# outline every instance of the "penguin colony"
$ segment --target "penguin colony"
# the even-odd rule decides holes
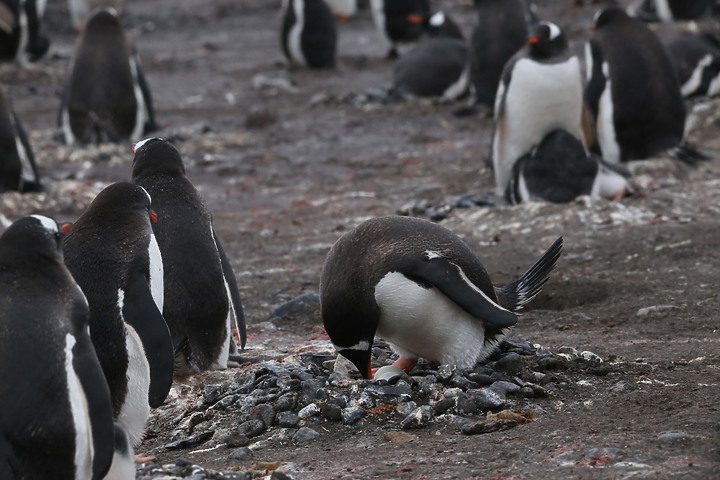
[[[126,38],[119,15],[123,2],[68,1],[74,27],[81,31],[59,108],[58,127],[67,145],[108,142],[134,143],[130,181],[108,185],[72,225],[35,214],[19,218],[0,236],[0,367],[4,373],[1,394],[0,478],[134,479],[133,448],[141,442],[150,410],[164,403],[174,378],[238,365],[246,340],[243,309],[231,263],[214,228],[211,213],[187,175],[181,153],[163,138],[143,138],[158,128],[149,88],[135,51]],[[427,0],[369,0],[370,12],[394,62],[392,94],[397,97],[434,96],[450,101],[462,98],[492,111],[495,125],[491,152],[497,196],[512,204],[527,201],[569,202],[581,194],[616,199],[633,190],[624,162],[669,152],[690,163],[703,157],[684,143],[685,97],[719,93],[720,53],[716,38],[687,34],[661,42],[641,20],[669,22],[708,15],[714,2],[641,1],[626,11],[616,7],[601,9],[593,20],[584,63],[570,50],[560,25],[538,17],[532,2],[523,0],[474,0],[477,25],[468,42],[456,23]],[[367,379],[372,377],[371,351],[376,335],[390,342],[398,357],[394,365],[409,372],[420,358],[466,368],[487,357],[518,319],[517,312],[540,292],[562,254],[561,237],[516,281],[501,287],[494,286],[478,255],[456,235],[433,222],[407,217],[382,217],[365,221],[339,239],[328,253],[320,278],[321,317],[333,344]],[[311,68],[336,68],[338,30],[335,22],[359,14],[357,1],[283,0],[280,27],[280,47],[290,63]],[[0,92],[0,191],[41,191],[42,185],[29,142],[5,89]],[[43,0],[2,0],[2,59],[22,64],[40,59],[50,47],[41,27]],[[417,43],[400,54],[402,44]]]

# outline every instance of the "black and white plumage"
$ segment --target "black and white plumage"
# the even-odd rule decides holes
[[[19,119],[15,113],[10,99],[5,88],[0,87],[0,193],[6,191],[32,192],[39,191],[43,189],[35,159],[26,133]]]
[[[413,48],[399,58],[395,64],[393,75],[393,92],[401,96],[409,96],[426,97],[439,96],[449,100],[453,100],[467,93],[469,84],[468,49],[458,25],[442,12],[438,12],[428,19],[428,31],[429,37],[422,40]]]
[[[632,16],[646,22],[660,22],[667,23],[677,21],[697,20],[709,17],[716,2],[715,0],[638,0],[628,7],[627,12]]]
[[[58,123],[66,144],[135,141],[140,140],[144,134],[157,129],[149,88],[141,68],[139,57],[128,43],[115,11],[109,8],[100,8],[93,13],[77,47],[66,84],[58,117]]]
[[[123,6],[124,0],[66,0],[72,26],[77,30],[83,30],[93,11],[99,7],[110,7],[119,12]]]
[[[557,25],[547,22],[541,22],[532,27],[527,44],[506,64],[496,97],[495,126],[492,149],[494,172],[498,197],[503,195],[511,178],[513,166],[518,159],[527,154],[549,133],[560,128],[567,131],[585,144],[585,137],[583,129],[583,83],[579,58],[569,51],[564,34]]]
[[[470,42],[470,79],[474,89],[475,102],[490,108],[494,108],[496,95],[504,66],[518,50],[526,44],[529,26],[532,21],[531,12],[525,0],[474,0],[477,13],[477,24],[473,30]]]
[[[517,322],[516,311],[538,294],[561,253],[562,239],[558,239],[542,257],[516,281],[502,288],[495,288],[479,259],[459,237],[441,226],[422,219],[398,216],[370,219],[342,236],[331,249],[322,270],[320,288],[322,317],[326,331],[338,352],[353,362],[365,378],[370,377],[370,355],[375,335],[387,340],[400,357],[394,365],[406,369],[412,368],[418,357],[467,369],[492,352],[506,330]]]
[[[0,0],[0,61],[16,61],[22,64],[28,60],[35,61],[41,58],[48,51],[50,44],[50,40],[42,31],[41,22],[47,0]]]
[[[679,148],[683,145],[686,112],[677,77],[666,51],[659,39],[644,23],[627,15],[625,11],[615,6],[598,11],[593,26],[594,31],[586,47],[586,59],[587,77],[586,97],[588,105],[595,119],[599,147],[604,159],[612,163],[635,159],[643,159],[673,149]]]
[[[370,5],[373,18],[376,27],[381,36],[389,46],[387,57],[394,58],[399,55],[398,48],[400,44],[418,41],[425,31],[424,25],[430,14],[430,0],[370,0]]]
[[[663,43],[668,53],[679,80],[682,95],[686,98],[701,96],[715,96],[720,94],[720,45],[717,38],[713,35],[686,32],[663,39]]]
[[[358,9],[358,0],[325,0],[331,11],[337,20],[341,22],[345,21],[352,17],[357,13]]]
[[[233,328],[237,329],[243,349],[246,337],[244,316],[236,281],[230,263],[214,230],[211,216],[202,198],[185,174],[182,158],[173,145],[163,139],[151,138],[135,144],[132,177],[133,182],[144,187],[152,195],[154,209],[162,220],[152,225],[163,257],[165,296],[163,314],[171,332],[175,349],[176,363],[175,375],[180,376],[197,373],[210,369],[225,369],[237,350],[232,334]]]
[[[282,5],[283,13],[283,20],[281,28],[281,44],[286,57],[293,63],[314,68],[335,68],[337,41],[337,32],[332,12],[324,0],[284,0]]]
[[[557,203],[567,203],[582,195],[611,199],[619,199],[632,188],[629,183],[630,173],[620,166],[608,164],[599,156],[589,153],[580,141],[574,136],[563,130],[555,130],[547,135],[532,151],[519,159],[513,167],[512,176],[505,192],[505,198],[511,205],[529,201],[547,201]]]
[[[163,264],[150,222],[157,216],[151,209],[151,198],[143,188],[128,182],[119,182],[102,190],[74,224],[72,230],[64,239],[65,262],[88,299],[90,311],[90,334],[111,393],[114,417],[126,430],[133,445],[138,445],[142,438],[151,407],[162,405],[172,384],[174,357],[170,333],[161,313],[163,306]]]
[[[88,306],[84,295],[63,263],[60,233],[56,222],[46,217],[33,215],[16,220],[0,237],[0,291],[0,367],[4,375],[0,387],[0,478],[79,480],[103,477],[110,468],[114,450],[114,429],[110,396],[88,330]]]

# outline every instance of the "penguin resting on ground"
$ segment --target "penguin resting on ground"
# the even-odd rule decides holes
[[[246,336],[244,316],[237,285],[231,265],[213,228],[211,216],[198,192],[186,176],[182,158],[173,145],[163,139],[153,138],[141,141],[134,146],[132,181],[146,189],[153,198],[153,208],[162,220],[153,225],[162,256],[164,268],[164,302],[163,315],[171,332],[176,357],[175,376],[182,376],[199,373],[209,369],[226,369],[230,360],[235,362],[237,349],[232,333],[233,327],[238,330],[241,348],[245,346]]]
[[[144,134],[157,129],[149,88],[140,66],[139,57],[130,47],[114,10],[102,7],[94,12],[78,45],[65,88],[58,117],[58,121],[65,143],[69,145],[76,143],[84,144],[108,142],[139,141]]]
[[[128,182],[119,182],[102,190],[75,223],[71,231],[64,239],[65,263],[87,297],[90,311],[90,334],[111,393],[114,418],[126,429],[134,447],[142,440],[150,409],[162,405],[172,384],[174,351],[169,331],[161,313],[163,306],[163,267],[159,249],[152,231],[151,222],[158,220],[151,208],[151,198],[143,188]]]
[[[15,61],[23,65],[26,61],[37,61],[49,51],[50,42],[47,36],[42,33],[41,22],[44,12],[46,0],[0,0],[0,61]]]
[[[586,47],[586,64],[588,81],[585,94],[588,105],[595,119],[599,148],[605,160],[612,163],[637,159],[644,159],[666,152],[690,163],[707,157],[683,144],[686,112],[677,77],[666,51],[656,35],[642,22],[628,16],[624,10],[616,7],[610,7],[597,12],[592,28],[593,33]]]
[[[579,58],[570,52],[564,35],[558,26],[549,22],[540,22],[531,29],[527,45],[514,56],[505,67],[496,98],[495,119],[492,153],[497,196],[503,196],[511,177],[513,166],[519,158],[529,153],[548,133],[561,128],[574,136],[585,146],[585,136],[583,128],[583,84]]]
[[[312,68],[334,68],[336,60],[337,34],[335,23],[332,13],[324,0],[284,0],[282,5],[283,13],[283,20],[281,28],[281,45],[284,53],[290,62]]]
[[[430,15],[430,0],[370,0],[371,11],[376,28],[389,47],[387,58],[397,58],[399,54],[398,49],[398,44],[414,42],[420,39],[425,30],[424,25],[426,20]]]
[[[371,376],[370,360],[373,341],[376,334],[392,344],[393,350],[400,355],[394,365],[409,372],[419,357],[461,368],[470,368],[479,360],[491,354],[507,329],[517,323],[516,312],[540,292],[561,253],[562,238],[558,239],[540,259],[516,281],[501,288],[495,288],[479,259],[459,237],[437,224],[413,217],[391,216],[368,220],[341,237],[330,250],[321,274],[320,290],[322,319],[326,330],[337,351],[356,366],[365,379]]]
[[[563,130],[555,130],[547,135],[530,153],[520,158],[514,165],[511,179],[504,194],[507,203],[514,204],[530,201],[547,201],[557,203],[567,203],[582,195],[618,200],[632,189],[629,182],[630,173],[620,165],[612,165],[604,162],[602,158],[588,152],[576,137]]]
[[[84,295],[63,263],[60,232],[55,221],[43,216],[33,215],[16,220],[0,237],[0,322],[0,368],[4,374],[0,386],[0,478],[82,480],[103,478],[113,463],[115,435],[123,435],[122,429],[114,426],[109,392],[88,332],[88,306]],[[132,472],[115,478],[134,479],[132,452],[117,450],[113,467],[116,472]]]
[[[34,156],[26,133],[13,109],[12,103],[5,88],[0,87],[0,193],[5,191],[34,192],[43,190]]]

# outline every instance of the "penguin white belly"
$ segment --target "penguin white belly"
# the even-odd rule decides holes
[[[392,43],[386,31],[385,26],[384,0],[370,0],[371,11],[373,20],[375,25],[381,36],[384,40],[387,45],[391,45]]]
[[[150,276],[149,281],[152,296],[160,312],[163,313],[164,301],[164,271],[161,252],[158,244],[155,235],[151,234],[149,246],[149,272]]]
[[[599,102],[596,129],[602,155],[605,160],[612,163],[619,163],[621,160],[621,154],[620,147],[617,141],[614,123],[614,114],[612,92],[612,85],[609,75],[609,67],[607,63],[603,63],[602,69],[606,80],[605,88],[600,97]]]
[[[521,59],[516,62],[509,85],[505,89],[505,98],[502,115],[498,117],[501,123],[497,125],[493,146],[493,157],[498,195],[503,195],[512,172],[513,165],[520,157],[529,152],[550,132],[557,129],[564,129],[576,137],[585,145],[581,124],[582,120],[583,97],[580,67],[577,57],[573,57],[564,62],[553,64],[541,64],[529,59]]]
[[[702,84],[704,69],[711,64],[713,59],[712,55],[707,54],[697,64],[691,75],[681,87],[681,93],[683,97],[687,97],[697,92]]]
[[[327,3],[333,13],[334,14],[339,16],[350,17],[356,14],[357,10],[357,0],[327,0]]]
[[[611,199],[626,190],[629,186],[625,177],[618,173],[602,165],[598,165],[598,172],[596,176],[592,187],[591,194],[592,197],[599,197],[607,199]]]
[[[219,370],[223,370],[228,368],[228,362],[230,351],[230,345],[232,338],[232,328],[234,321],[234,315],[235,315],[230,292],[230,288],[226,280],[224,282],[228,305],[228,313],[226,319],[226,330],[225,328],[226,335],[221,348],[210,369]]]
[[[92,466],[94,453],[91,422],[89,417],[88,402],[80,381],[73,367],[73,354],[72,350],[77,341],[70,333],[65,336],[65,365],[68,394],[75,432],[75,479],[87,479],[92,478]]]
[[[376,334],[390,343],[398,354],[412,358],[420,357],[461,368],[470,368],[482,357],[489,355],[496,345],[485,345],[485,328],[481,321],[471,316],[436,288],[424,288],[398,272],[390,272],[382,278],[375,288],[375,299],[380,309],[380,318]]]
[[[458,98],[464,94],[467,90],[469,85],[469,81],[470,69],[468,64],[463,70],[459,78],[442,93],[442,98],[446,100],[454,100]]]
[[[136,116],[134,128],[130,136],[130,141],[134,143],[142,139],[143,134],[146,121],[148,117],[148,108],[143,94],[139,84],[138,62],[136,58],[132,57],[129,60],[133,81],[133,89],[136,102]]]
[[[143,437],[146,422],[149,417],[150,411],[148,396],[150,384],[150,369],[141,339],[133,327],[124,322],[126,333],[125,341],[128,357],[127,380],[127,393],[119,414],[117,420],[126,430],[133,446],[138,445]],[[120,311],[122,311],[124,296],[123,290],[118,291]]]
[[[305,57],[302,51],[301,38],[302,32],[304,28],[304,0],[295,0],[292,4],[295,16],[295,21],[290,30],[288,36],[288,50],[293,61],[297,63],[305,65],[306,64]]]

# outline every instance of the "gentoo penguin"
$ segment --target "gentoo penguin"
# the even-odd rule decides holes
[[[642,22],[627,15],[625,11],[615,6],[597,12],[592,28],[593,33],[586,47],[586,62],[587,74],[586,101],[596,120],[597,138],[603,158],[612,163],[634,159],[643,159],[670,150],[685,161],[693,161],[691,153],[683,144],[685,121],[685,109],[678,79],[665,49],[655,34]]]
[[[44,11],[46,0],[0,0],[0,61],[16,61],[22,64],[27,60],[32,61],[38,60],[48,51],[50,44],[48,37],[42,33],[41,22]]]
[[[389,46],[387,58],[396,58],[399,53],[397,49],[398,44],[418,41],[424,31],[424,22],[430,15],[430,0],[370,0],[371,11],[376,28]]]
[[[168,328],[161,314],[163,301],[163,267],[159,249],[150,224],[158,217],[151,209],[151,198],[142,187],[128,182],[119,182],[111,185],[102,190],[75,223],[63,243],[66,264],[87,298],[90,311],[90,334],[111,393],[114,418],[127,432],[133,445],[137,445],[142,439],[150,408],[161,405],[169,392],[173,377],[173,348]]]
[[[638,0],[628,7],[627,12],[632,16],[646,22],[659,22],[668,23],[680,20],[686,21],[691,20],[696,20],[709,17],[716,2],[715,0]]]
[[[428,32],[431,36],[420,41],[417,46],[400,56],[395,65],[393,75],[393,92],[401,96],[410,96],[425,97],[440,96],[449,100],[453,100],[467,93],[469,84],[468,55],[468,50],[458,26],[442,12],[437,12],[428,20]]]
[[[717,96],[720,92],[720,46],[716,38],[711,35],[698,34],[687,32],[663,39],[663,43],[668,53],[680,83],[683,97],[688,98],[698,96]]]
[[[173,145],[161,138],[150,138],[135,144],[132,177],[133,182],[144,187],[152,195],[154,209],[163,220],[153,224],[165,267],[164,282],[165,299],[163,313],[171,332],[175,349],[175,376],[183,376],[211,369],[223,369],[228,367],[228,361],[237,352],[231,329],[237,328],[243,349],[246,337],[244,316],[237,285],[230,263],[213,228],[211,216],[201,196],[186,176],[182,158]]]
[[[283,0],[282,8],[283,12],[283,20],[281,30],[281,45],[286,56],[290,62],[312,68],[335,68],[337,33],[334,19],[332,13],[324,0]]]
[[[119,12],[122,10],[124,0],[67,0],[67,5],[70,16],[72,26],[77,30],[82,30],[84,27],[92,12],[99,7],[110,7]]]
[[[138,56],[127,43],[123,30],[113,9],[101,8],[94,12],[78,45],[65,89],[58,120],[66,144],[79,143],[83,144],[106,142],[137,141],[147,132],[157,129],[149,89],[141,69]]]
[[[326,0],[327,3],[331,11],[337,20],[341,22],[347,21],[348,19],[356,14],[358,9],[358,0]]]
[[[550,132],[557,129],[564,129],[585,144],[583,128],[583,84],[579,58],[568,50],[564,34],[558,26],[549,22],[540,22],[531,28],[527,44],[506,64],[496,97],[495,118],[495,129],[492,147],[493,164],[498,197],[503,195],[511,177],[513,166],[518,159],[529,152]]]
[[[0,391],[0,479],[43,479],[84,480],[103,477],[110,468],[114,451],[114,429],[110,396],[88,330],[88,306],[84,295],[63,263],[60,233],[57,223],[47,217],[32,215],[17,220],[0,237],[0,365],[3,377]]]
[[[491,354],[507,329],[517,323],[516,311],[538,294],[561,253],[562,239],[558,239],[538,261],[516,281],[502,288],[495,288],[479,259],[459,237],[441,226],[426,220],[410,217],[390,216],[368,220],[341,237],[330,250],[321,274],[321,312],[325,328],[337,351],[355,364],[364,378],[370,377],[370,356],[375,334],[391,343],[399,358],[394,365],[407,371],[416,363],[418,357],[463,368],[470,368],[479,360]]]
[[[555,130],[547,135],[531,152],[523,156],[514,164],[512,175],[505,192],[505,198],[511,205],[529,201],[547,201],[557,203],[567,203],[582,195],[617,200],[632,190],[629,181],[630,173],[621,166],[607,164],[599,156],[589,153],[576,137],[563,130]]]
[[[13,108],[12,103],[5,88],[0,87],[0,193],[6,191],[33,192],[43,190],[34,156],[27,136]]]
[[[525,0],[474,0],[477,13],[477,23],[472,33],[470,44],[470,79],[474,89],[475,103],[492,109],[495,105],[495,99],[504,66],[517,51],[526,43],[528,34],[528,26],[531,21],[530,11]]]

